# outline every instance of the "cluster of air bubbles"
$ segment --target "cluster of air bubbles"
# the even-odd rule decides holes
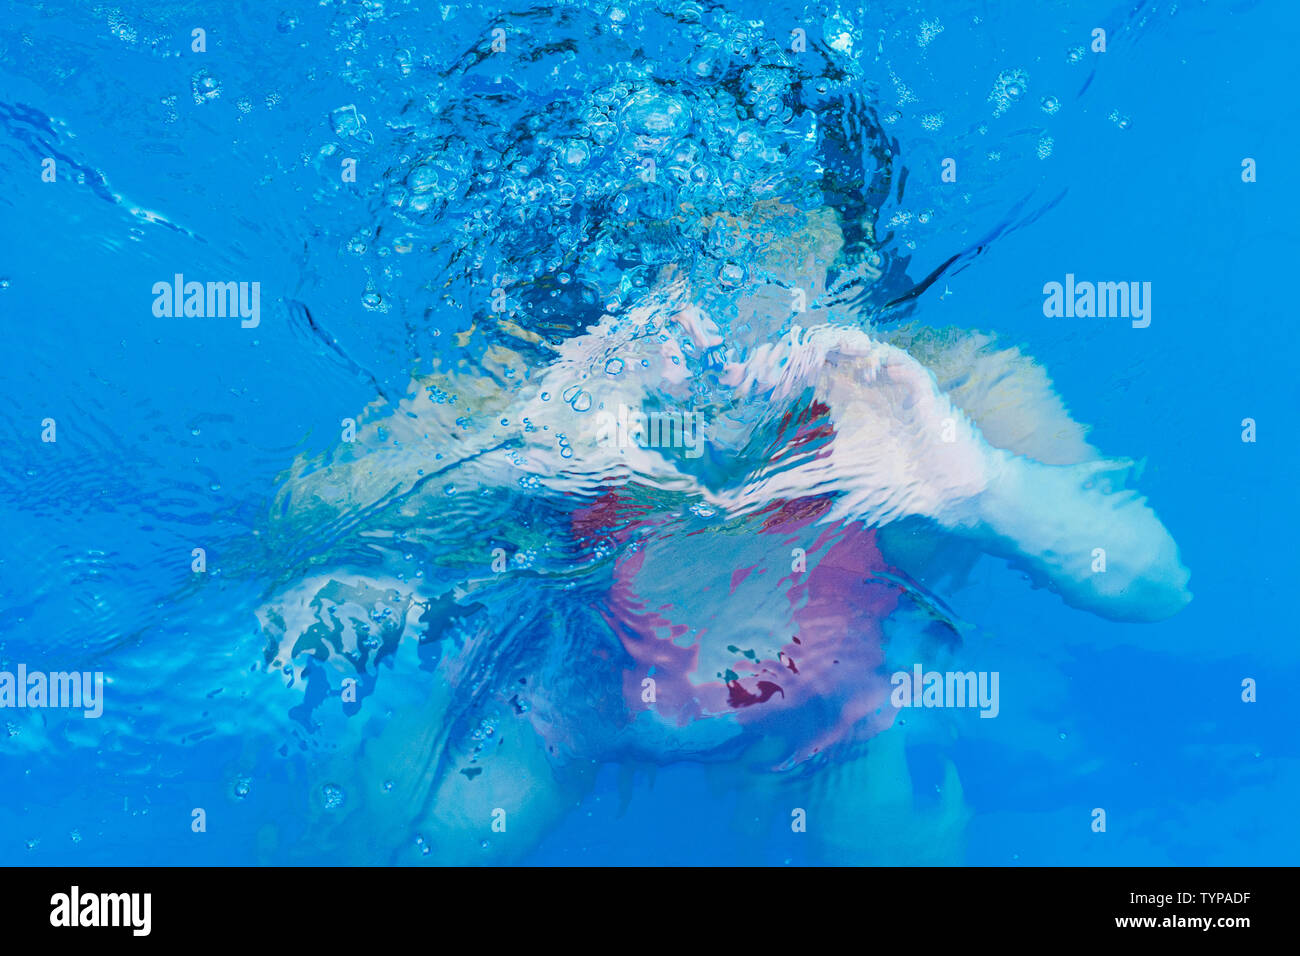
[[[1028,81],[1027,74],[1021,69],[1008,69],[1000,73],[995,81],[993,88],[989,96],[989,101],[994,104],[994,115],[999,116],[1006,112],[1013,105],[1021,100],[1028,88]]]
[[[322,804],[326,810],[334,810],[339,808],[345,803],[345,794],[342,788],[335,784],[327,784],[322,787],[321,792]]]
[[[376,650],[381,644],[380,639],[372,631],[369,625],[364,623],[360,623],[356,625],[356,631],[358,638],[358,643],[360,647],[369,651]]]
[[[165,109],[165,113],[164,118],[167,123],[175,123],[179,118],[179,114],[177,110],[178,96],[173,94],[162,98],[158,101]]]
[[[917,35],[917,42],[919,46],[923,48],[927,47],[937,36],[943,32],[944,28],[937,18],[931,21],[924,20],[920,23]]]
[[[568,29],[601,31],[621,56],[583,69],[582,82],[545,102],[505,86],[489,105],[477,94],[456,92],[491,77],[538,72],[535,51],[522,44],[461,67],[465,75],[413,101],[406,114],[385,124],[399,138],[384,179],[379,228],[405,237],[402,247],[432,249],[444,285],[510,289],[504,310],[487,294],[478,305],[552,341],[627,307],[669,262],[687,268],[695,282],[738,284],[757,278],[736,273],[736,255],[716,256],[704,244],[712,215],[744,216],[756,200],[769,199],[810,207],[822,200],[818,178],[807,174],[819,151],[817,106],[834,84],[826,79],[857,44],[858,27],[837,13],[821,23],[823,46],[809,28],[809,56],[795,56],[762,25],[729,13],[673,19],[681,48],[693,51],[680,59],[642,55],[610,35],[610,9],[579,13]],[[344,141],[366,138],[365,119],[351,103],[331,113],[332,132]],[[347,243],[352,254],[379,254],[376,229]],[[495,272],[513,276],[509,284],[487,285]],[[457,300],[449,290],[438,294],[449,304]]]
[[[841,12],[836,12],[826,19],[823,24],[823,37],[827,45],[835,51],[846,55],[852,53],[856,31],[852,23]]]
[[[1046,96],[1041,102],[1042,110],[1050,115],[1056,114],[1059,110],[1061,105],[1059,99],[1054,96]]]
[[[894,88],[897,105],[904,106],[918,101],[918,96],[908,84],[896,73],[891,71],[890,76],[890,80]]]
[[[612,538],[606,537],[601,537],[591,544],[590,552],[593,559],[598,561],[603,560],[613,555],[617,550],[616,542]]]

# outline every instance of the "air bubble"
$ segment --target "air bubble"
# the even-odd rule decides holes
[[[357,136],[361,131],[364,125],[364,118],[357,110],[356,105],[349,104],[332,110],[330,117],[331,127],[336,135],[345,138]]]
[[[584,140],[577,140],[567,144],[562,153],[562,163],[571,170],[580,170],[588,164],[591,158],[590,148]]]
[[[219,80],[206,69],[201,69],[193,75],[191,82],[192,95],[196,104],[201,104],[216,99],[220,96],[221,85]]]
[[[659,89],[642,89],[632,95],[622,110],[621,117],[624,127],[633,133],[663,141],[674,139],[682,134],[690,123],[691,113],[686,103]]]
[[[745,280],[745,271],[744,267],[736,263],[729,262],[723,264],[719,270],[718,276],[719,280],[723,285],[732,287],[740,285]]]

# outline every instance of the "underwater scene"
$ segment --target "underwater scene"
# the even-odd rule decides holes
[[[16,0],[0,18],[0,578],[0,863],[44,865],[1249,865],[1294,863],[1300,848],[1295,592],[1297,347],[1289,279],[1300,243],[1291,160],[1300,154],[1294,47],[1300,8],[1283,0],[1031,0],[862,3],[674,0],[514,3],[336,0],[214,4]]]

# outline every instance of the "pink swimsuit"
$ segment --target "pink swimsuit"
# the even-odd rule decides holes
[[[896,607],[900,591],[896,584],[872,575],[887,568],[875,544],[875,532],[856,523],[819,529],[812,524],[830,505],[827,498],[808,498],[783,502],[754,517],[757,534],[771,537],[763,552],[777,561],[785,575],[770,586],[784,589],[795,627],[774,660],[745,655],[725,633],[698,630],[700,622],[686,621],[672,604],[648,608],[637,587],[654,540],[617,558],[612,589],[599,613],[634,663],[623,671],[623,698],[630,718],[652,709],[660,722],[685,731],[672,736],[690,743],[689,727],[703,721],[733,721],[750,735],[780,739],[788,750],[787,767],[802,762],[847,737],[857,728],[860,736],[871,736],[891,726],[896,710],[890,705],[888,676],[883,672],[882,622]],[[620,525],[615,516],[627,517],[625,502],[615,493],[574,515],[574,532]],[[706,677],[697,674],[701,640],[724,640],[737,652],[726,673]],[[743,601],[737,590],[753,575],[766,575],[768,569],[755,564],[730,570],[727,600]],[[790,548],[805,547],[807,571],[790,571]],[[643,702],[643,681],[648,676],[655,680],[655,702]],[[717,573],[702,567],[702,589],[715,582]],[[615,536],[625,542],[639,525],[634,523]],[[682,647],[683,636],[696,627],[696,640]]]

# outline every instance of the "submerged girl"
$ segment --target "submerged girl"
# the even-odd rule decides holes
[[[521,858],[583,799],[600,765],[647,768],[689,759],[715,766],[744,801],[743,827],[805,811],[827,860],[938,862],[956,854],[965,817],[957,768],[947,763],[937,806],[914,803],[889,672],[952,659],[961,637],[933,583],[960,576],[981,553],[1007,559],[1073,607],[1114,621],[1158,621],[1190,600],[1175,541],[1130,484],[1132,463],[1100,457],[1033,360],[981,333],[873,322],[872,293],[890,297],[902,271],[873,233],[877,210],[906,180],[870,108],[865,64],[842,17],[828,17],[823,39],[794,54],[751,18],[714,8],[641,31],[581,9],[530,14],[501,50],[476,47],[406,111],[386,127],[398,138],[379,214],[399,237],[437,226],[421,275],[441,283],[513,270],[530,277],[527,304],[495,301],[398,403],[376,402],[334,452],[295,464],[279,494],[267,536],[289,570],[261,609],[267,662],[306,690],[294,716],[313,729],[304,794],[357,779],[346,802],[315,800],[306,838],[356,862],[496,862]],[[316,718],[342,709],[350,717],[337,738],[317,731]],[[569,55],[595,38],[603,44],[600,64]],[[494,301],[514,291],[492,283]]]
[[[737,292],[700,288],[670,265],[640,306],[602,319],[561,344],[544,366],[496,344],[480,370],[453,370],[419,379],[396,411],[374,405],[352,441],[324,460],[299,463],[276,508],[288,536],[327,532],[353,541],[339,562],[281,590],[262,611],[270,665],[331,664],[330,695],[347,696],[346,676],[360,682],[362,710],[380,663],[411,644],[433,673],[422,705],[388,720],[360,755],[369,775],[393,781],[398,794],[361,800],[349,819],[368,831],[360,856],[384,861],[418,831],[436,862],[481,862],[518,856],[577,800],[598,762],[724,761],[755,775],[800,773],[849,775],[895,720],[885,659],[893,646],[936,658],[955,642],[939,601],[914,582],[928,570],[977,550],[1008,559],[1074,607],[1117,621],[1153,621],[1175,614],[1190,598],[1175,542],[1143,498],[1123,486],[1129,463],[1099,458],[1031,360],[976,333],[873,329],[855,316],[816,306],[843,240],[835,213],[765,202],[724,224],[751,253],[746,267],[762,279]],[[642,432],[612,442],[599,414],[617,408],[695,417],[704,440],[654,447]],[[412,581],[402,552],[433,534],[454,555]],[[802,290],[813,307],[792,313],[790,288]],[[943,826],[960,815],[946,805]]]

